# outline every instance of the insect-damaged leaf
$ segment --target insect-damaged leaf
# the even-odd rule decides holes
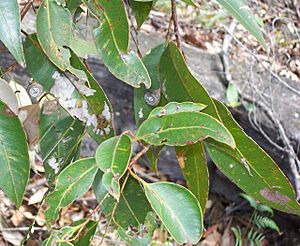
[[[209,186],[209,175],[206,162],[204,149],[202,143],[196,143],[198,144],[191,145],[187,147],[176,147],[177,158],[179,163],[179,165],[182,170],[185,179],[187,183],[187,186],[189,189],[195,196],[198,200],[202,209],[203,215],[204,213],[207,200],[208,196]]]
[[[120,186],[119,182],[125,173],[127,169],[131,157],[132,151],[131,141],[128,136],[123,134],[117,137],[111,138],[105,141],[97,148],[95,156],[97,164],[104,173],[102,178],[104,186],[111,195],[113,195],[118,201],[120,196]]]
[[[176,146],[184,146],[198,142],[208,138],[212,138],[229,145],[233,148],[235,147],[234,139],[226,128],[218,121],[209,115],[199,112],[179,112],[160,116],[152,117],[143,122],[138,131],[136,136],[150,144],[157,146],[163,145]]]
[[[96,46],[102,60],[105,65],[115,77],[134,87],[140,87],[140,84],[144,84],[148,88],[151,86],[151,81],[148,73],[143,63],[136,53],[132,52],[128,53],[129,35],[129,30],[127,16],[123,2],[122,0],[112,1],[101,0],[91,1],[89,0],[84,2],[86,2],[91,12],[95,14],[99,18],[102,14],[102,23],[100,27],[94,30],[94,34],[96,41]]]
[[[132,231],[126,230],[120,227],[118,229],[118,235],[128,244],[126,245],[137,246],[146,246],[151,245],[151,244],[154,232],[157,227],[157,217],[154,212],[149,212],[146,217],[143,226],[140,226],[136,232],[132,233]]]
[[[149,211],[151,211],[151,207],[146,198],[143,190],[140,185],[135,179],[130,176],[125,176],[121,181],[121,188],[126,181],[126,184],[124,188],[121,193],[119,201],[114,198],[110,196],[104,201],[102,206],[102,210],[107,218],[111,219],[113,214],[113,223],[118,227],[120,227],[127,231],[129,227],[131,229],[137,228],[144,223],[146,217]],[[103,184],[102,179],[102,172],[99,171],[95,179],[94,184],[94,189],[98,202],[99,202],[104,198],[107,193],[107,191]]]
[[[21,21],[18,2],[17,0],[1,0],[0,3],[0,39],[3,43],[8,49],[15,58],[19,64],[23,65],[24,61],[24,57],[22,44],[21,39],[21,29],[20,25]]]
[[[162,107],[157,107],[149,114],[149,118],[153,117],[155,116],[160,117],[164,115],[168,115],[181,112],[199,112],[203,110],[203,109],[207,106],[199,103],[187,102],[178,103],[176,102],[171,102],[166,105]]]
[[[195,245],[200,240],[203,228],[203,221],[201,208],[197,199],[189,190],[184,187],[177,184],[166,182],[159,182],[150,184],[143,182],[143,184],[147,198],[153,209],[157,214],[169,232],[178,244],[190,243]]]
[[[40,44],[42,48],[45,53],[54,64],[63,71],[70,67],[69,62],[69,56],[70,58],[69,50],[64,46],[69,46],[71,42],[72,37],[71,26],[72,28],[71,15],[70,11],[65,8],[61,5],[60,6],[56,0],[43,0],[41,5],[38,11],[36,25],[37,23],[37,36]]]
[[[217,101],[214,101],[222,118],[224,124],[232,134],[235,139],[237,147],[235,151],[222,144],[210,139],[204,142],[210,156],[214,162],[222,172],[248,194],[260,201],[273,208],[290,213],[300,214],[300,205],[296,200],[294,190],[286,177],[274,162],[252,139],[247,136],[233,118],[224,105]]]
[[[61,242],[64,241],[66,241],[70,239],[74,233],[74,232],[73,228],[69,226],[64,226],[66,227],[63,227],[59,230],[53,233],[50,237],[43,241],[42,246],[54,246],[52,245],[61,246],[65,246],[72,245],[74,244],[69,244],[65,242]]]
[[[83,195],[88,191],[92,184],[98,169],[94,158],[85,159],[79,160],[66,167],[57,177],[55,184],[56,184],[53,192],[48,195],[44,201],[48,203],[48,207],[45,213],[45,215],[48,225],[54,224],[58,218],[61,209],[67,206],[73,202],[77,198]]]
[[[34,35],[29,35],[26,40],[26,44],[25,55],[29,70],[34,80],[42,85],[47,93],[51,92],[59,101],[62,106],[74,117],[76,117],[83,122],[87,124],[89,133],[96,141],[101,142],[109,137],[114,135],[112,124],[112,107],[106,95],[99,84],[74,52],[70,51],[70,65],[74,69],[83,73],[88,81],[79,80],[72,76],[66,77],[64,73],[60,73],[57,67],[50,62],[40,46],[37,39]]]
[[[58,173],[72,161],[77,151],[80,146],[81,141],[84,131],[84,125],[78,120],[68,115],[64,109],[58,105],[56,101],[46,101],[40,114],[40,121],[39,134],[40,138],[39,142],[41,154],[44,163],[45,173],[48,181],[51,185]]]
[[[29,178],[30,166],[26,136],[19,119],[4,103],[0,101],[0,170],[0,187],[11,201],[19,207],[21,204],[22,200],[26,187]]]

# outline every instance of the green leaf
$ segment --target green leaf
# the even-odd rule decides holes
[[[142,25],[146,20],[154,4],[154,2],[152,1],[146,1],[148,2],[142,1],[130,0],[130,6],[132,10],[136,20],[138,28],[140,28]]]
[[[48,207],[44,214],[48,225],[54,224],[59,216],[60,210],[70,204],[76,199],[83,195],[88,191],[92,184],[98,169],[94,158],[85,159],[79,160],[66,167],[57,177],[55,188],[53,192],[52,192],[46,197],[45,202],[48,203]]]
[[[98,52],[94,42],[84,40],[77,37],[73,37],[70,44],[70,47],[75,54],[79,57],[86,59],[87,59],[89,55],[98,55]]]
[[[207,114],[219,120],[219,116],[215,106],[211,98],[208,94],[206,90],[192,74],[188,68],[184,58],[181,52],[178,48],[174,42],[168,44],[167,48],[163,54],[160,61],[159,68],[159,74],[162,85],[162,90],[165,96],[168,101],[183,102],[187,102],[191,101],[197,103],[201,103],[208,106],[202,111]]]
[[[231,133],[235,140],[237,148],[234,150],[225,145],[210,139],[204,142],[210,156],[214,162],[223,173],[249,195],[267,205],[273,208],[284,212],[300,214],[300,206],[295,198],[295,194],[291,184],[279,168],[274,162],[252,139],[247,136],[233,118],[230,113],[223,104],[215,100],[215,103],[222,118],[224,124]]]
[[[4,103],[0,101],[0,187],[11,201],[19,207],[21,205],[23,197],[29,177],[30,170],[30,166],[26,136],[19,119]]]
[[[129,46],[129,39],[130,35],[129,30],[129,25],[124,3],[122,0],[115,0],[114,2],[110,1],[102,0],[85,0],[85,2],[90,9],[90,11],[98,17],[103,14],[106,21],[111,24],[110,31],[115,40],[116,45],[121,52],[127,53]]]
[[[20,25],[21,21],[18,2],[17,0],[1,0],[0,3],[0,39],[3,43],[8,49],[15,58],[19,64],[24,65],[24,57],[21,38],[21,29]]]
[[[147,69],[151,79],[151,86],[148,90],[143,86],[134,89],[134,106],[135,118],[137,126],[146,119],[155,106],[150,105],[146,102],[145,97],[146,93],[149,93],[157,98],[159,102],[158,105],[160,105],[161,100],[161,91],[160,87],[161,87],[160,81],[158,75],[158,67],[162,53],[165,51],[166,45],[163,43],[152,49],[149,53],[144,56],[143,61]]]
[[[148,159],[150,166],[154,172],[157,172],[157,164],[159,156],[162,151],[164,147],[165,146],[150,146],[149,150],[147,151],[146,155]]]
[[[137,138],[141,139],[152,145],[158,146],[162,145],[177,146],[183,146],[193,144],[197,142],[202,141],[208,138],[212,138],[223,143],[227,144],[233,148],[236,146],[233,138],[227,129],[218,121],[212,117],[206,114],[198,112],[180,112],[172,114],[153,117],[144,121],[138,130],[137,134]]]
[[[52,76],[57,70],[56,66],[51,62],[43,51],[39,43],[36,34],[31,34],[33,35],[29,35],[26,37],[25,46],[25,56],[27,68],[35,81],[43,86],[46,91],[50,90],[54,83],[54,79]]]
[[[177,243],[181,245],[185,243],[196,244],[201,238],[203,227],[201,208],[197,199],[190,191],[182,186],[173,183],[163,182],[154,183],[150,184],[143,182],[143,184],[147,198],[154,210]]]
[[[102,60],[105,65],[114,76],[126,83],[134,87],[140,87],[140,84],[144,84],[148,88],[151,86],[151,81],[148,73],[140,58],[133,52],[128,53],[129,35],[129,30],[127,17],[123,2],[119,0],[113,2],[103,0],[91,1],[89,0],[84,2],[86,2],[91,12],[95,14],[98,17],[103,15],[102,23],[100,27],[94,30],[94,34],[96,41],[96,46]]]
[[[198,200],[202,209],[202,213],[205,214],[205,209],[208,196],[209,188],[209,175],[206,162],[204,149],[202,143],[198,143],[193,145],[182,147],[176,147],[176,152],[178,161],[181,169],[182,169],[185,180],[186,180],[188,189],[193,193]]]
[[[131,157],[132,151],[131,140],[127,135],[123,134],[117,137],[111,138],[105,141],[97,148],[95,156],[97,164],[104,173],[103,177],[104,185],[108,192],[112,195],[118,200],[120,196],[120,187],[119,182],[125,173],[127,169]]]
[[[73,160],[80,145],[84,132],[84,125],[79,120],[75,119],[67,114],[67,112],[54,101],[49,101],[44,104],[44,106],[40,116],[39,138],[40,152],[44,162],[45,174],[50,185],[53,182],[58,173],[69,164]],[[54,109],[53,111],[48,109]]]
[[[239,94],[237,89],[235,85],[231,83],[229,83],[229,84],[226,91],[226,97],[228,101],[228,106],[232,107],[236,107],[240,105],[239,100]]]
[[[96,231],[98,224],[98,222],[96,221],[90,220],[84,227],[82,231],[80,233],[78,239],[73,242],[73,245],[76,246],[86,246],[91,245],[91,242]],[[72,224],[73,227],[77,225],[79,225],[85,222],[85,220],[79,220],[81,221],[77,221]],[[72,236],[76,236],[76,234]]]
[[[160,117],[164,115],[168,115],[177,113],[182,112],[199,112],[203,110],[203,109],[207,106],[199,103],[187,102],[178,103],[176,102],[171,102],[166,105],[162,107],[157,107],[149,114],[149,118],[154,117]]]
[[[72,245],[65,242],[59,242],[62,241],[67,240],[71,238],[74,233],[74,231],[72,227],[66,226],[64,227],[63,227],[58,231],[54,232],[51,236],[44,241],[43,240],[42,246],[50,246],[54,245],[59,246],[63,246]]]
[[[69,46],[71,42],[72,36],[71,27],[72,29],[71,15],[70,11],[58,4],[56,0],[43,0],[43,1],[38,11],[36,23],[37,27],[37,36],[40,44],[42,48],[45,53],[49,58],[57,67],[63,71],[67,70],[70,66],[69,63],[69,59],[70,55],[69,50],[64,46]]]
[[[114,198],[110,196],[104,201],[102,206],[102,210],[107,218],[111,219],[113,214],[113,221],[116,226],[123,228],[126,232],[130,228],[137,228],[142,225],[149,211],[151,211],[151,207],[146,198],[144,192],[139,183],[135,179],[130,176],[126,176],[122,179],[121,186],[126,182],[126,184],[121,194],[119,201]],[[94,184],[94,189],[98,202],[99,202],[104,198],[107,193],[107,191],[103,184],[102,179],[102,174],[99,170],[95,179]]]
[[[66,6],[69,10],[71,13],[75,12],[78,7],[80,7],[81,3],[82,5],[82,0],[67,0],[66,2]]]
[[[267,49],[264,38],[255,17],[251,12],[249,7],[245,4],[245,1],[239,0],[218,0],[216,1],[231,13],[251,34],[263,45],[265,49]]]
[[[169,101],[175,101],[179,102],[190,101],[207,105],[203,110],[203,112],[209,114],[219,120],[219,116],[215,106],[211,98],[204,87],[200,83],[192,74],[187,67],[185,60],[180,51],[174,43],[170,43],[163,55],[160,62],[160,75],[163,85],[164,93]],[[208,172],[203,151],[202,144],[198,143],[198,144],[175,148],[180,165],[187,183],[188,188],[190,189],[199,201],[202,208],[203,214],[204,214],[209,185]]]

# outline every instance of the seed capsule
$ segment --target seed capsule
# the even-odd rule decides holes
[[[160,101],[160,89],[154,91],[153,92],[151,91],[147,91],[144,95],[144,99],[149,106],[153,106],[153,107],[158,105]]]
[[[40,85],[36,83],[32,83],[34,84],[29,85],[28,89],[27,89],[29,94],[32,98],[36,98],[35,99],[42,95],[43,91],[43,87]]]

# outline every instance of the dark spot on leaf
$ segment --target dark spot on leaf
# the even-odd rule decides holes
[[[260,190],[260,194],[266,199],[274,203],[277,203],[284,204],[290,201],[290,198],[285,195],[280,194],[278,191],[273,191],[267,188],[263,188],[265,189]]]

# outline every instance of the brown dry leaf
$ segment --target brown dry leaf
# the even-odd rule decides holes
[[[4,220],[4,219],[0,217],[0,231],[2,236],[5,241],[10,243],[10,244],[18,246],[21,245],[21,241],[23,240],[23,235],[18,231],[12,231],[8,230],[8,228],[7,224]]]
[[[46,193],[48,189],[45,187],[44,187],[40,189],[36,192],[29,198],[28,205],[30,205],[34,204],[39,203],[41,202],[43,198],[45,193]]]
[[[18,112],[18,108],[19,110],[18,102],[17,98],[14,92],[10,86],[7,82],[1,79],[0,80],[0,100],[6,104],[17,116]]]
[[[214,246],[221,245],[222,237],[222,236],[216,229],[212,234],[208,235],[204,240],[199,243],[200,246]]]
[[[14,209],[13,214],[10,220],[11,220],[12,224],[17,227],[21,222],[25,219],[22,212],[19,210],[15,210]]]
[[[20,108],[19,115],[19,117],[25,129],[28,139],[29,144],[31,148],[38,142],[38,129],[39,113],[40,109],[38,104],[32,104],[34,105],[30,105]]]
[[[231,228],[231,220],[226,227],[223,234],[221,242],[221,246],[234,246],[234,240],[232,236],[230,228]]]

